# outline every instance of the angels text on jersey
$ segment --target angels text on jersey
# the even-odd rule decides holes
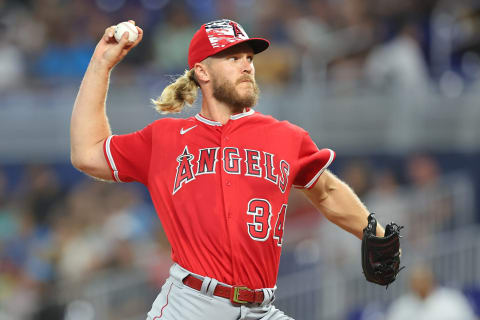
[[[242,149],[234,147],[216,147],[199,149],[196,155],[191,153],[186,145],[182,153],[175,159],[178,163],[173,187],[173,194],[180,190],[185,184],[195,180],[197,176],[207,174],[214,174],[219,173],[215,170],[222,170],[228,174],[255,177],[266,180],[278,186],[281,192],[285,193],[290,172],[290,166],[288,162],[284,160],[278,161],[272,153],[250,149]],[[221,162],[220,168],[217,168],[217,162]]]

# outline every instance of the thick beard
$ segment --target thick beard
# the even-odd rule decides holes
[[[259,89],[256,83],[252,78],[248,76],[244,76],[237,81],[237,85],[242,81],[246,80],[247,78],[252,81],[253,89],[253,93],[242,96],[238,94],[237,90],[230,80],[215,78],[212,79],[213,91],[213,96],[220,102],[222,102],[228,105],[233,113],[241,113],[246,108],[251,108],[257,103],[260,90]]]

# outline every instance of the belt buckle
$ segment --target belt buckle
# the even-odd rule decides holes
[[[232,302],[239,304],[246,304],[250,302],[248,301],[240,300],[239,297],[240,290],[250,290],[248,287],[244,286],[234,286],[233,289],[233,295],[231,298]]]

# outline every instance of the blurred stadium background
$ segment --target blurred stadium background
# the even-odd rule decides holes
[[[480,165],[480,1],[448,0],[175,0],[0,0],[0,319],[114,319],[119,320],[144,319],[167,274],[170,263],[169,247],[145,189],[139,184],[110,184],[97,182],[80,174],[69,164],[69,119],[76,92],[96,43],[106,27],[131,18],[146,31],[144,41],[114,70],[107,104],[110,121],[115,134],[131,132],[158,118],[150,103],[172,78],[186,69],[188,44],[194,31],[203,23],[223,16],[240,22],[250,35],[260,35],[272,40],[271,48],[255,58],[258,81],[263,92],[257,110],[305,127],[319,146],[336,149],[338,156],[331,169],[352,187],[383,224],[393,220],[406,227],[402,244],[405,269],[388,289],[365,283],[360,266],[360,241],[329,223],[296,191],[292,191],[279,276],[277,306],[298,319],[388,320],[389,305],[409,291],[410,272],[417,263],[431,266],[438,284],[461,293],[480,316],[480,242],[479,233]],[[199,105],[179,116],[187,117],[198,112]]]

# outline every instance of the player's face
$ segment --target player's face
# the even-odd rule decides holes
[[[224,51],[214,57],[210,67],[212,78],[213,96],[219,101],[229,105],[234,113],[242,112],[244,108],[250,108],[254,106],[258,99],[259,89],[255,81],[254,75],[255,71],[253,63],[253,51],[249,45],[245,44],[240,44]]]

